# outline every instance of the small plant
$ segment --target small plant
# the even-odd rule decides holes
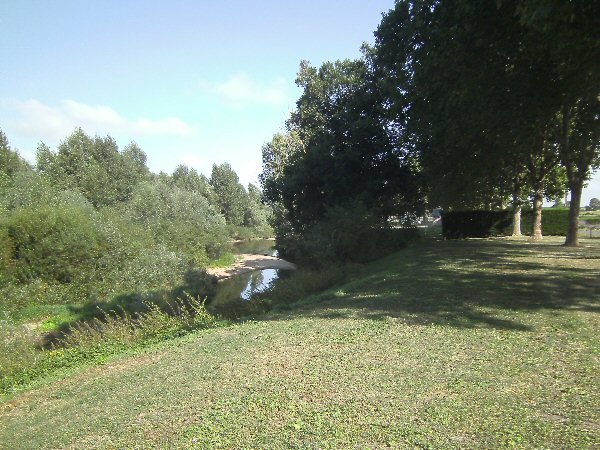
[[[208,266],[212,268],[221,267],[225,267],[233,265],[236,261],[236,260],[235,256],[231,253],[225,253],[222,255],[217,259],[210,262]]]
[[[16,324],[8,312],[4,311],[0,317],[0,380],[22,370],[22,368],[33,365],[40,359],[40,354],[35,349],[35,335],[30,327],[26,325]]]
[[[103,311],[101,315],[88,321],[79,321],[69,327],[44,348],[40,346],[32,328],[24,325],[18,325],[6,314],[0,321],[0,395],[8,393],[19,387],[59,369],[104,362],[107,357],[131,349],[183,335],[191,331],[213,327],[217,325],[215,318],[207,312],[203,299],[186,294],[163,308],[151,302],[145,302],[146,311],[132,314],[122,309],[115,311]]]
[[[184,292],[184,297],[168,305],[168,311],[154,303],[144,302],[145,311],[133,314],[126,312],[123,308],[119,311],[103,311],[100,316],[86,322],[78,322],[72,326],[53,343],[52,347],[75,348],[81,349],[102,346],[131,346],[146,340],[162,340],[181,335],[192,330],[211,327],[215,325],[215,320],[207,311],[203,301]]]

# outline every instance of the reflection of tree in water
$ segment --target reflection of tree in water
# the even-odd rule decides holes
[[[251,277],[251,273],[247,273],[238,275],[218,283],[215,295],[211,300],[211,305],[218,305],[240,300],[240,293],[244,291]]]
[[[236,252],[237,253],[256,254],[273,256],[275,249],[275,242],[271,240],[264,240],[255,240],[239,242],[234,245]]]
[[[240,297],[245,300],[250,300],[253,295],[263,290],[267,286],[263,286],[264,276],[263,271],[258,271],[250,274],[250,278],[244,290],[241,292]]]
[[[255,295],[268,289],[279,276],[279,272],[274,269],[264,269],[264,270],[237,275],[218,283],[215,294],[210,300],[208,307],[211,312],[224,317],[241,317],[260,305],[253,305],[254,302],[250,301]]]

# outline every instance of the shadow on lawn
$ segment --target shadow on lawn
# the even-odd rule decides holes
[[[345,285],[343,290],[321,296],[293,311],[291,317],[299,314],[316,317],[385,319],[391,317],[417,324],[436,324],[467,328],[493,327],[498,329],[531,330],[536,326],[519,313],[544,309],[553,310],[574,310],[600,312],[600,262],[589,262],[600,259],[600,248],[588,249],[572,249],[546,244],[535,244],[519,241],[487,240],[468,240],[470,241],[430,242],[406,250],[383,261],[379,266],[383,270]],[[286,318],[282,313],[272,319],[279,320]],[[578,268],[575,260],[582,260]]]

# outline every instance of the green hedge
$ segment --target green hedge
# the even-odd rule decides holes
[[[447,212],[442,215],[442,235],[447,239],[457,239],[471,237],[485,237],[503,235],[506,228],[511,226],[511,211],[454,211],[452,212]]]
[[[505,236],[512,234],[512,211],[503,210],[501,211],[456,211],[444,213],[442,217],[442,235],[447,239],[457,239],[471,237]],[[568,209],[556,209],[544,209],[542,215],[542,231],[544,235],[566,236],[568,225]],[[521,223],[521,230],[524,235],[531,234],[533,229],[533,210],[526,210],[522,212]]]
[[[552,208],[550,209],[543,209],[542,216],[542,232],[544,235],[555,236],[566,236],[568,228],[568,219],[569,209],[565,208]],[[522,213],[522,218],[521,229],[523,234],[531,234],[533,229],[533,211],[529,210]],[[507,230],[505,230],[505,234],[508,235],[512,234],[512,226]]]

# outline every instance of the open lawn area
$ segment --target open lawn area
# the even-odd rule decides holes
[[[0,448],[388,448],[600,448],[600,240],[581,240],[582,248],[562,248],[563,238],[547,238],[541,243],[510,239],[427,241],[365,267],[353,281],[270,314],[260,320],[197,333],[166,343],[133,357],[121,357],[23,393],[0,404]]]

